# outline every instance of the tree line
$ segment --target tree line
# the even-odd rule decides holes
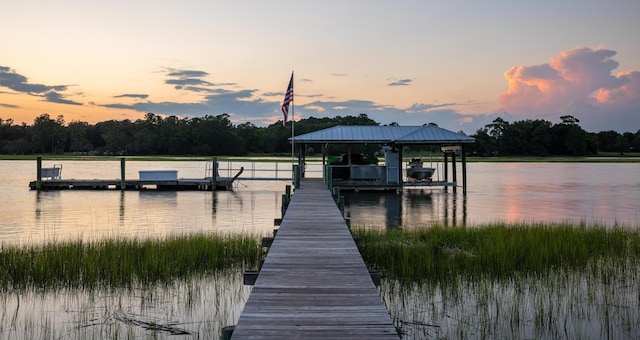
[[[279,121],[265,127],[259,127],[249,122],[233,125],[228,114],[212,115],[190,118],[180,118],[174,115],[165,117],[152,113],[147,113],[142,120],[110,120],[94,124],[78,121],[66,122],[62,115],[53,118],[45,113],[35,118],[33,124],[14,124],[12,119],[0,119],[0,153],[13,155],[73,153],[103,155],[198,155],[202,156],[221,155],[272,154],[287,154],[291,149],[288,139],[291,135],[291,121],[284,125]],[[579,120],[571,116],[562,116],[562,122],[556,124],[543,120],[526,120],[510,123],[499,117],[472,135],[477,141],[469,150],[470,154],[480,156],[509,156],[588,155],[600,152],[623,152],[640,150],[640,129],[636,133],[608,131],[593,133],[586,132],[579,125]],[[381,125],[364,114],[353,116],[338,116],[331,118],[306,118],[295,122],[295,136],[339,125]],[[311,146],[309,152],[319,152],[318,146]]]
[[[0,153],[14,155],[75,153],[101,155],[192,155],[207,156],[216,155],[285,154],[291,151],[291,146],[288,140],[291,136],[291,121],[284,125],[279,121],[266,127],[259,127],[249,122],[233,125],[228,114],[213,115],[191,118],[181,118],[174,116],[165,117],[152,113],[147,113],[142,120],[109,120],[92,125],[86,122],[74,121],[67,123],[61,115],[53,118],[48,114],[43,114],[35,118],[33,124],[16,124],[10,119],[6,120],[0,119]],[[338,125],[379,125],[365,114],[354,116],[323,118],[308,118],[295,122],[295,134],[298,135]]]
[[[472,154],[479,156],[576,156],[595,155],[601,152],[615,152],[621,154],[631,151],[640,151],[640,130],[634,133],[628,132],[621,134],[612,130],[595,133],[588,132],[581,128],[578,119],[570,115],[560,116],[561,122],[556,124],[541,119],[533,120],[524,120],[510,123],[499,117],[491,123],[480,129],[472,136],[476,138],[476,142],[471,149]]]

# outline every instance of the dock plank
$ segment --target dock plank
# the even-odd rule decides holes
[[[360,339],[398,339],[399,336],[387,311],[382,303],[371,277],[342,216],[329,192],[320,181],[304,180],[300,189],[296,190],[294,194],[247,302],[233,333],[232,339],[316,339],[337,338]]]

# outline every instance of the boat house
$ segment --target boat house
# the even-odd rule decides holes
[[[460,158],[463,191],[466,195],[466,167],[465,146],[475,142],[474,138],[432,125],[423,126],[337,126],[289,138],[296,148],[298,156],[298,164],[302,177],[304,177],[305,152],[310,145],[322,145],[323,177],[331,180],[332,186],[338,186],[342,190],[399,190],[412,187],[435,186],[453,187],[454,193],[458,187],[456,159]],[[413,158],[404,163],[403,150],[426,146],[435,151],[442,163],[443,180],[433,180],[432,175],[437,169],[425,166],[421,157]],[[378,146],[378,151],[384,154],[384,164],[378,164],[376,159],[369,159],[364,155],[353,151],[357,146]],[[336,144],[346,146],[346,151],[339,157],[331,157],[328,153],[330,146]]]

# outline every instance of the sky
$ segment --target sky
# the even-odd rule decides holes
[[[230,1],[208,0],[157,1],[27,0],[0,3],[0,119],[30,124],[41,114],[94,124],[105,120],[142,119],[147,112],[189,118],[227,113],[235,125],[249,122],[262,127],[282,119],[281,105],[292,72],[294,76],[293,119],[366,114],[381,124],[420,125],[433,122],[444,128],[472,134],[499,116],[510,122],[539,118],[557,124],[565,114],[575,116],[586,131],[635,132],[640,130],[640,0],[445,1],[311,0],[244,0]]]

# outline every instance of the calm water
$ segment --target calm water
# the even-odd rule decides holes
[[[434,224],[474,224],[501,221],[515,222],[530,221],[552,222],[559,221],[582,221],[612,225],[616,223],[633,226],[640,225],[640,178],[637,174],[640,164],[552,163],[469,163],[468,168],[468,194],[445,192],[442,188],[412,189],[401,193],[346,193],[346,214],[354,224],[378,228],[406,227],[417,228]],[[36,161],[0,161],[1,172],[0,185],[0,242],[19,243],[81,238],[90,239],[115,236],[130,237],[160,236],[172,233],[206,232],[269,234],[273,228],[273,218],[280,218],[280,200],[289,181],[262,181],[240,180],[234,191],[200,192],[112,191],[63,191],[37,192],[28,189],[28,183],[35,178]],[[44,167],[62,163],[62,178],[91,179],[120,178],[120,161],[74,161],[44,162]],[[153,162],[131,161],[126,163],[126,177],[138,179],[138,170],[161,169],[177,169],[179,178],[202,178],[205,174],[205,162]],[[252,175],[250,168],[259,167],[274,169],[274,163],[221,163],[221,175],[225,176],[243,165],[247,169],[241,178]],[[281,164],[279,176],[283,176],[282,169],[288,167]],[[321,176],[310,171],[309,176]]]
[[[517,222],[528,221],[550,222],[569,221],[640,226],[640,178],[637,174],[640,164],[472,163],[468,165],[468,194],[445,192],[442,188],[407,190],[403,193],[345,193],[346,213],[353,224],[376,228],[420,228],[434,224],[475,224],[499,221]],[[281,197],[289,181],[240,181],[234,191],[203,192],[67,191],[37,192],[28,190],[28,183],[35,178],[36,161],[0,161],[0,244],[40,243],[52,240],[81,239],[89,240],[107,237],[159,237],[167,234],[201,232],[271,234],[274,218],[280,218]],[[410,332],[404,338],[419,338],[466,334],[513,334],[528,338],[588,334],[585,338],[638,337],[640,325],[635,322],[640,309],[636,276],[621,280],[594,279],[592,288],[588,282],[553,284],[537,280],[525,283],[531,290],[514,289],[510,283],[490,283],[490,288],[473,283],[468,287],[460,285],[454,300],[437,292],[448,287],[415,287],[408,292],[383,285],[381,295],[391,314]],[[115,337],[174,338],[170,330],[182,330],[189,333],[186,338],[216,338],[224,326],[235,324],[251,289],[241,284],[241,273],[227,273],[215,278],[194,278],[189,281],[130,290],[108,291],[73,290],[8,292],[0,296],[0,338],[111,338]],[[62,178],[93,179],[120,178],[120,161],[63,161]],[[206,162],[130,162],[126,165],[126,177],[138,179],[138,170],[161,169],[178,170],[181,178],[203,178]],[[231,176],[239,166],[246,166],[245,176],[262,176],[250,170],[253,166],[274,169],[274,163],[222,163],[220,175]],[[536,333],[539,312],[555,321],[558,315],[570,321],[562,326],[552,325],[543,333]],[[601,301],[598,294],[588,300],[583,297],[607,289],[615,291],[620,301]],[[494,308],[510,312],[511,321],[497,324],[496,329],[484,330],[497,319]],[[169,325],[168,330],[148,330],[147,324]],[[55,162],[44,162],[44,166],[51,166]],[[319,177],[318,172],[307,175]]]
[[[408,190],[402,195],[391,193],[383,194],[359,193],[347,194],[346,198],[352,222],[369,226],[382,226],[390,227],[402,225],[406,227],[421,227],[435,223],[446,224],[479,224],[499,221],[514,222],[561,222],[566,221],[596,223],[611,225],[617,223],[634,227],[640,225],[640,178],[637,174],[640,169],[640,164],[556,163],[470,163],[467,168],[468,180],[468,192],[465,198],[459,189],[455,195],[450,188],[448,193],[441,188],[421,190]]]

